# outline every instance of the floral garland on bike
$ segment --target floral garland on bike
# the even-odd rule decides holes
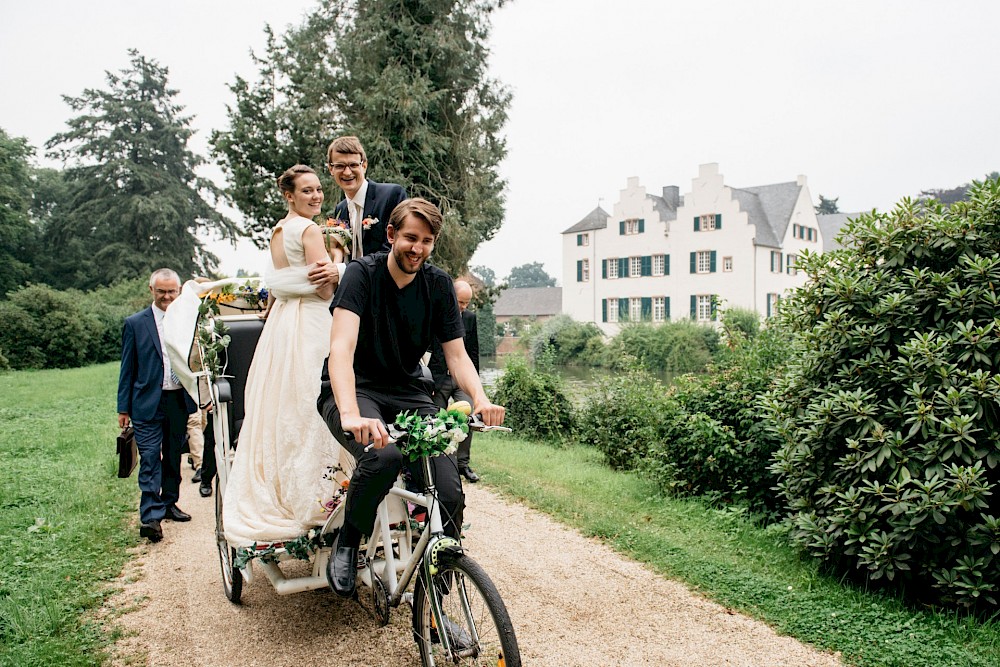
[[[434,457],[443,454],[448,455],[456,451],[459,444],[468,436],[468,413],[464,409],[472,410],[466,401],[461,401],[465,405],[453,404],[449,410],[442,409],[435,415],[420,416],[415,412],[404,412],[398,415],[395,421],[396,426],[407,433],[408,437],[402,439],[396,444],[401,453],[411,461],[416,461],[422,456]]]

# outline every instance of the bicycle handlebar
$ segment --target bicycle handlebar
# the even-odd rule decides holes
[[[480,415],[470,415],[468,423],[470,430],[478,432],[496,431],[513,432],[509,427],[487,425],[483,422]],[[386,426],[389,434],[389,443],[391,444],[406,436],[408,431],[400,429],[394,424],[390,424]],[[344,435],[347,440],[354,440],[353,433],[348,431],[344,431]],[[369,443],[365,448],[365,453],[373,447],[373,443]]]

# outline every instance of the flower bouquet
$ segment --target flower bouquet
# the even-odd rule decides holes
[[[340,248],[345,256],[349,256],[351,251],[353,238],[350,227],[350,223],[346,221],[338,220],[334,218],[328,218],[325,225],[321,226],[324,236],[327,251],[333,260],[337,261],[339,259],[335,255],[337,249]]]
[[[408,437],[397,443],[398,450],[411,461],[416,461],[422,456],[437,456],[442,454],[449,455],[457,451],[458,446],[468,435],[468,416],[463,412],[455,409],[447,410],[442,409],[435,415],[420,416],[415,412],[404,412],[398,415],[394,425],[408,433]]]
[[[260,278],[251,278],[241,285],[225,285],[211,292],[206,298],[213,300],[219,307],[219,313],[223,315],[244,313],[248,311],[262,311],[266,308],[268,299],[268,289],[261,284]]]

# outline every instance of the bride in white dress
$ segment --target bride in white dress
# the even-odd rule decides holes
[[[247,377],[245,415],[223,502],[223,520],[227,540],[234,546],[296,538],[326,520],[323,503],[331,498],[336,483],[331,472],[340,459],[340,448],[315,407],[320,388],[319,369],[329,352],[332,286],[316,287],[307,280],[308,265],[330,261],[321,229],[311,220],[319,214],[324,197],[319,179],[309,166],[296,165],[280,176],[277,183],[288,204],[288,215],[274,227],[269,247],[274,268],[264,276],[271,296],[264,327]]]

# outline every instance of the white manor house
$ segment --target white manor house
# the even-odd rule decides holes
[[[621,321],[661,322],[686,318],[704,322],[716,321],[715,304],[750,309],[768,317],[783,292],[804,284],[806,276],[796,270],[796,260],[801,251],[821,252],[831,244],[836,226],[819,222],[804,175],[791,182],[743,188],[725,186],[716,163],[702,164],[689,192],[680,197],[679,186],[665,186],[660,194],[649,194],[636,177],[630,177],[610,215],[599,207],[563,233],[562,312],[581,322],[593,321],[607,334],[616,334]],[[841,224],[847,216],[821,216]]]

